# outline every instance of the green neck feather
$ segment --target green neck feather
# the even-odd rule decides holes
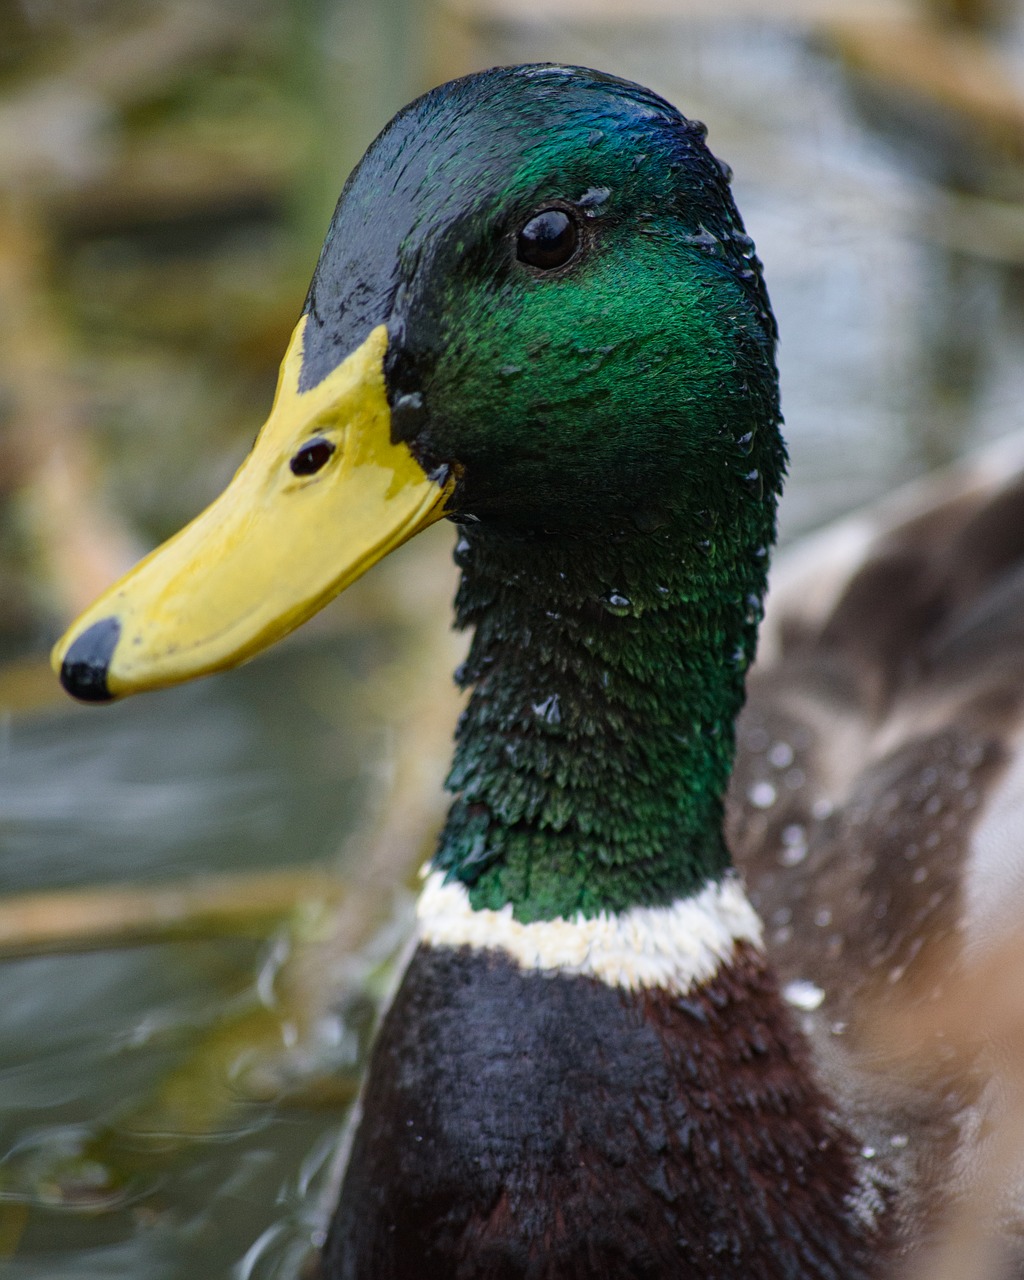
[[[476,627],[467,662],[457,675],[460,684],[476,686],[458,729],[456,754],[447,785],[456,795],[434,864],[467,885],[475,908],[498,908],[509,902],[523,921],[663,904],[698,891],[730,866],[722,834],[723,798],[734,754],[734,720],[743,702],[745,670],[753,656],[774,520],[774,498],[751,494],[741,478],[730,476],[734,499],[713,526],[708,512],[697,512],[650,533],[621,532],[600,540],[518,534],[484,525],[465,526],[455,554],[464,572],[456,603],[460,625]]]
[[[775,328],[756,253],[732,201],[726,171],[705,147],[704,129],[643,88],[579,68],[536,67],[493,71],[446,86],[413,104],[380,136],[346,186],[310,292],[306,383],[315,386],[372,318],[389,326],[385,373],[394,439],[406,441],[426,473],[459,476],[448,510],[462,526],[459,621],[476,632],[461,682],[473,688],[449,781],[455,797],[436,863],[468,886],[475,907],[512,905],[519,920],[530,920],[669,902],[724,874],[722,806],[733,754],[733,726],[753,648],[784,462],[774,356]],[[555,209],[576,229],[574,255],[550,271],[521,256],[520,238],[533,218]]]

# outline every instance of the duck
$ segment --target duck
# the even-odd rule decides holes
[[[233,667],[291,631],[400,544],[443,518],[455,525],[456,624],[473,634],[456,682],[468,692],[447,783],[452,802],[419,896],[414,940],[375,1039],[318,1260],[323,1280],[874,1280],[924,1259],[984,1171],[1002,1092],[982,1069],[1013,1037],[971,1040],[993,965],[1005,969],[1024,880],[1023,841],[1011,815],[1022,786],[1020,657],[1024,614],[1024,456],[997,458],[827,534],[785,562],[764,605],[787,454],[781,431],[775,323],[760,262],[702,126],[641,85],[584,67],[537,64],[488,69],[433,89],[397,113],[346,181],[283,363],[270,417],[223,495],[98,599],[67,631],[52,659],[69,694],[96,705]],[[1018,1217],[1000,1187],[983,1205],[1010,1250]]]

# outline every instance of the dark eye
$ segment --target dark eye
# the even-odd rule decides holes
[[[316,473],[325,465],[335,451],[335,445],[325,438],[319,437],[311,440],[301,447],[290,460],[290,470],[297,476],[308,476]]]
[[[548,209],[534,216],[522,227],[517,240],[517,259],[541,270],[549,270],[565,265],[576,253],[579,243],[579,231],[576,222],[565,212],[559,209]]]

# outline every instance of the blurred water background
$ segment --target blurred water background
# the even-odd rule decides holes
[[[645,82],[709,125],[711,147],[734,167],[736,196],[763,259],[782,334],[780,357],[792,471],[782,521],[786,540],[1024,423],[1024,11],[1014,0],[632,0],[293,0],[0,0],[0,1273],[15,1280],[159,1280],[293,1276],[306,1247],[390,955],[403,937],[414,867],[428,848],[455,702],[447,687],[450,531],[443,527],[411,545],[293,640],[240,672],[97,712],[61,700],[44,653],[70,615],[138,554],[192,515],[226,482],[263,418],[334,200],[347,170],[397,107],[433,83],[494,63],[544,59],[588,64]]]

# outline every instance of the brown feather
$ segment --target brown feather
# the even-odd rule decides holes
[[[1022,1090],[1001,1049],[1017,1032],[1003,1005],[989,1001],[990,1026],[963,1019],[965,991],[977,998],[978,976],[1001,945],[1003,982],[1024,992],[1024,949],[1004,944],[1024,905],[1024,543],[1024,441],[1015,439],[940,477],[887,500],[871,517],[860,517],[781,558],[765,621],[763,655],[751,677],[729,805],[729,842],[765,924],[769,955],[783,983],[810,982],[822,992],[820,1005],[803,1013],[826,1078],[875,1157],[904,1187],[901,1205],[906,1239],[916,1245],[941,1233],[951,1204],[962,1204],[982,1178],[992,1183],[982,1136],[995,1121],[994,1099]],[[1024,1203],[1004,1184],[999,1204],[984,1206],[992,1229],[1024,1226]]]

